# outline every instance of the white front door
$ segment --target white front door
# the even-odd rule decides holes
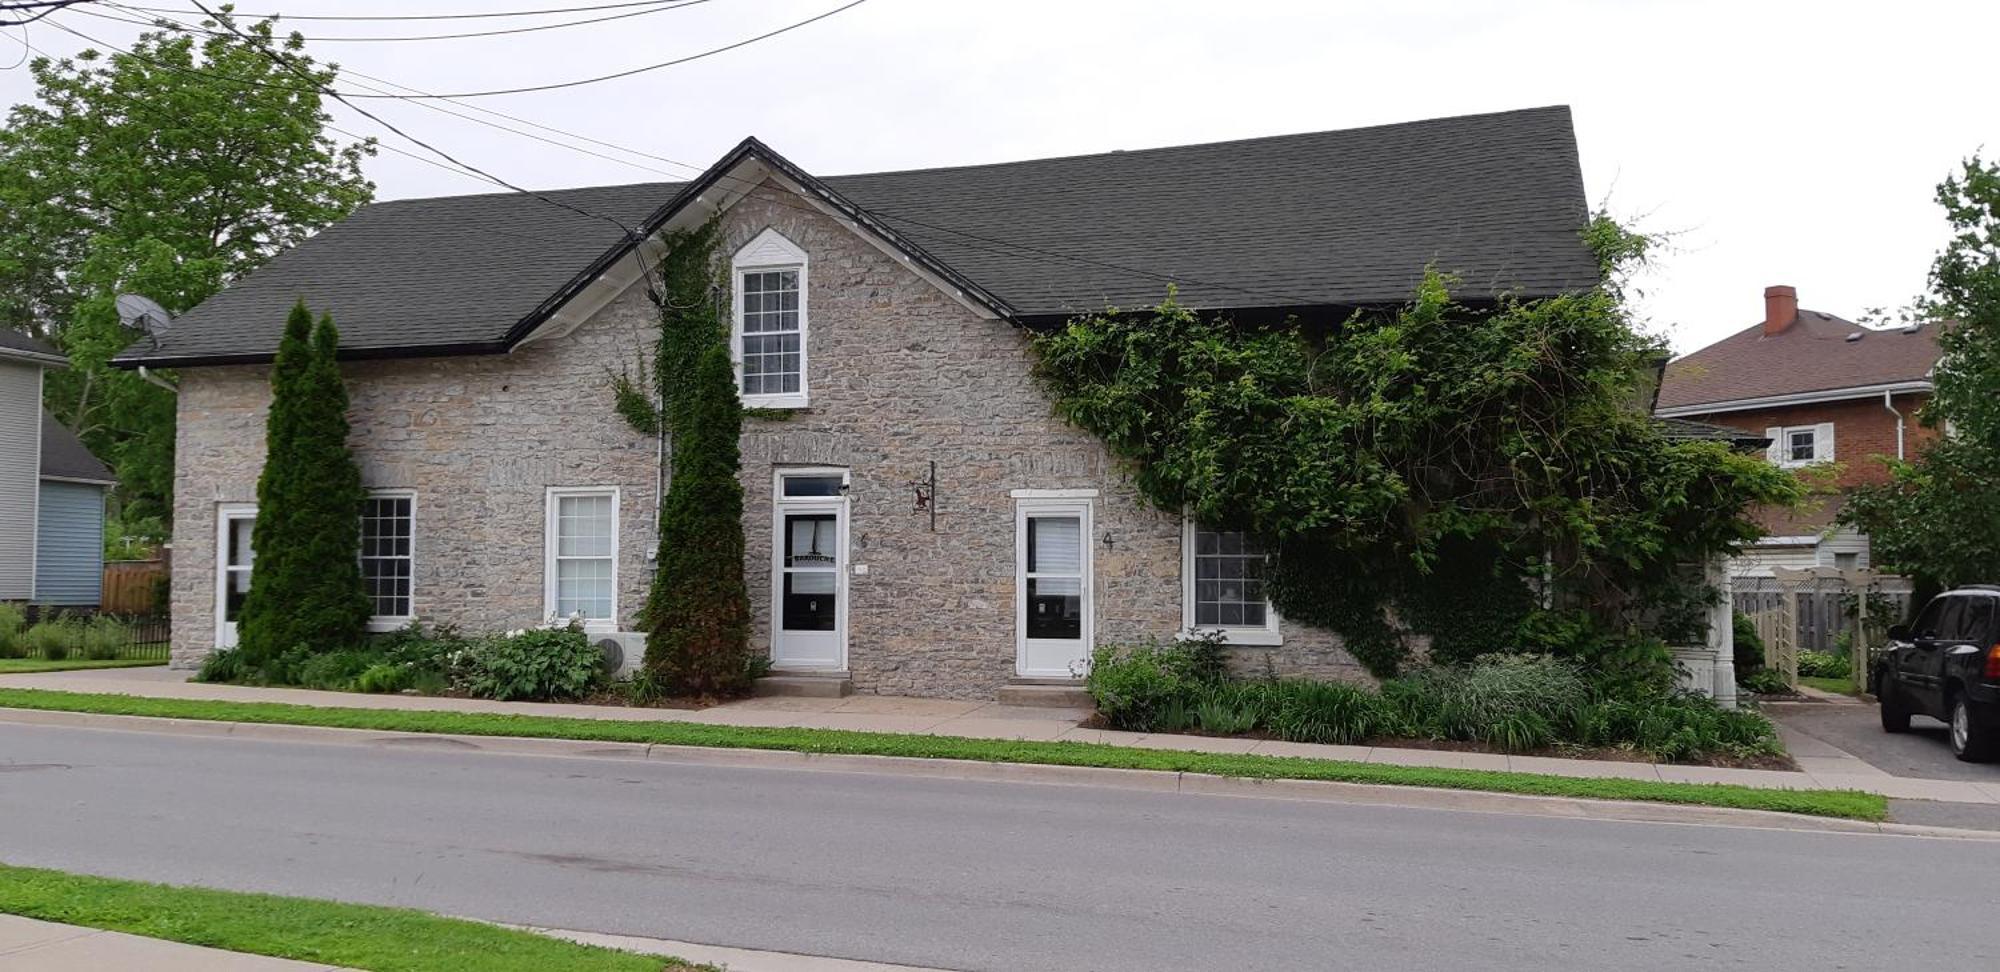
[[[1075,678],[1087,674],[1093,641],[1092,522],[1090,500],[1061,498],[1017,499],[1017,566],[1016,579],[1017,675],[1030,678]]]
[[[248,504],[223,504],[218,507],[216,614],[217,623],[216,648],[234,648],[238,643],[238,617],[249,589],[253,563],[252,534],[256,513],[256,506]]]
[[[781,471],[776,482],[772,610],[772,666],[777,669],[836,671],[845,669],[847,504],[845,471],[839,470]]]

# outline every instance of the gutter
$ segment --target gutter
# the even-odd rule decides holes
[[[1891,414],[1895,416],[1896,422],[1895,428],[1896,436],[1896,458],[1900,461],[1905,460],[1905,419],[1902,413],[1893,406],[1893,392],[1886,390],[1883,393],[1883,407]]]
[[[1896,394],[1930,393],[1935,389],[1929,380],[1918,379],[1742,399],[1686,404],[1657,409],[1655,414],[1661,417],[1690,417],[1723,412],[1869,398],[1881,393]]]

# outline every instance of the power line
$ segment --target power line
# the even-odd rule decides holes
[[[24,26],[36,22],[60,10],[87,1],[85,0],[44,0],[44,2],[34,2],[14,4],[0,4],[0,11],[12,12],[31,10],[38,10],[31,16],[13,20],[0,20],[0,26]]]
[[[1262,290],[1145,269],[1063,253],[1043,247],[981,235],[896,213],[870,209],[869,214],[887,221],[925,228],[957,238],[943,242],[993,254],[1046,263],[1053,259],[1076,265],[1096,267],[1169,283],[1182,283],[1257,296],[1282,298],[1286,302],[1309,304],[1318,301],[1282,292]],[[435,109],[430,100],[444,100],[477,111],[505,118],[558,134],[591,142],[631,154],[654,159],[698,173],[707,171],[706,167],[580,135],[489,109],[456,101],[465,95],[432,95],[399,83],[378,78],[370,79],[418,93],[408,96],[382,94],[360,95],[317,86],[313,89],[332,97],[408,140],[447,159],[494,184],[513,191],[529,195],[561,208],[614,223],[633,236],[637,233],[615,218],[589,212],[517,186],[465,163],[417,139],[347,100],[352,97],[368,97],[410,100]],[[446,111],[453,116],[573,150],[602,157],[600,154],[457,113]],[[234,83],[263,87],[273,87],[297,91],[295,86],[281,85],[207,72],[196,72]],[[94,43],[104,43],[56,22],[59,28]],[[744,184],[746,189],[755,187],[746,180],[724,174],[721,179]],[[611,160],[664,175],[670,174],[622,160]],[[801,206],[787,206],[800,211],[822,216],[819,210]],[[864,1],[856,1],[819,16],[823,18]],[[218,16],[196,0],[190,0],[212,18]],[[182,71],[188,70],[149,61],[159,66]],[[128,51],[120,51],[136,58],[148,60]],[[186,28],[186,24],[174,20],[179,26]]]
[[[759,35],[695,54],[596,77],[546,84],[513,88],[443,94],[394,95],[345,92],[329,89],[324,93],[343,99],[448,100],[516,94],[565,89],[633,76],[705,58],[740,48],[801,28],[858,6],[868,0],[851,0],[845,4],[817,15]],[[60,26],[66,31],[93,43],[105,44],[68,26]],[[269,83],[246,79],[233,79],[217,76],[254,86],[273,87]],[[203,11],[213,17],[213,12],[202,6]]]
[[[623,2],[567,7],[512,11],[496,11],[469,13],[418,15],[299,15],[275,13],[262,13],[254,14],[238,11],[233,16],[255,20],[278,18],[297,21],[423,21],[528,17],[567,13],[586,12],[657,5],[669,0],[627,0]],[[139,6],[131,9],[168,13],[181,12],[179,8]]]
[[[301,35],[303,40],[319,43],[334,42],[399,42],[465,39],[510,35],[568,28],[655,14],[710,2],[712,0],[680,0],[676,2],[644,9],[579,20],[493,30],[442,34],[375,36],[340,35],[336,36]],[[149,25],[165,18],[131,19],[79,8],[78,13],[119,22]],[[147,18],[145,11],[158,11],[162,8],[134,7],[111,3],[114,8],[131,12],[142,18]],[[220,32],[188,26],[189,31],[215,36],[228,36]],[[297,18],[282,17],[279,22]],[[651,0],[657,5],[666,0]]]

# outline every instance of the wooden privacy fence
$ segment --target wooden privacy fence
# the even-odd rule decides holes
[[[1765,646],[1767,666],[1783,674],[1788,684],[1797,685],[1798,652],[1850,652],[1857,684],[1861,684],[1867,670],[1867,654],[1884,635],[1887,626],[1908,616],[1913,587],[1907,578],[1873,574],[1869,571],[1838,571],[1828,568],[1797,570],[1779,568],[1772,577],[1744,576],[1732,578],[1733,608],[1751,620]],[[1867,602],[1865,627],[1859,609],[1864,596]],[[1848,634],[1848,645],[1841,644],[1843,634]]]
[[[136,561],[111,561],[104,564],[100,610],[107,613],[137,615],[164,614],[162,591],[168,576],[168,563],[161,559]]]

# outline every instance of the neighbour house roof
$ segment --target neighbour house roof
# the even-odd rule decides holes
[[[618,224],[563,208],[574,207],[651,233],[746,158],[762,162],[998,315],[1030,323],[1106,307],[1156,304],[1173,283],[1184,303],[1201,308],[1351,307],[1404,302],[1428,264],[1459,275],[1461,296],[1478,300],[1505,291],[1538,297],[1591,286],[1598,270],[1580,235],[1588,216],[1569,111],[1561,106],[1328,132],[1010,163],[814,178],[751,139],[696,181],[577,189],[373,203],[282,255],[183,316],[157,346],[144,342],[120,356],[119,364],[192,365],[268,359],[295,300],[334,315],[350,357],[506,351],[636,243]]]
[[[1939,355],[1935,324],[1908,329],[1871,329],[1819,311],[1800,310],[1794,323],[1775,334],[1767,334],[1761,322],[1668,364],[1656,407],[1669,414],[1700,414],[1704,407],[1724,405],[1747,407],[1784,403],[1785,397],[1928,381]]]
[[[112,471],[89,450],[74,433],[47,412],[42,411],[40,477],[108,484],[115,484],[116,478]]]
[[[59,350],[35,338],[8,328],[0,328],[0,358],[24,359],[59,365],[65,362],[65,358]]]
[[[1746,450],[1763,450],[1769,445],[1770,439],[1764,435],[1726,426],[1678,418],[1655,417],[1654,422],[1667,439],[1679,441],[1718,441],[1727,443],[1734,448]]]

